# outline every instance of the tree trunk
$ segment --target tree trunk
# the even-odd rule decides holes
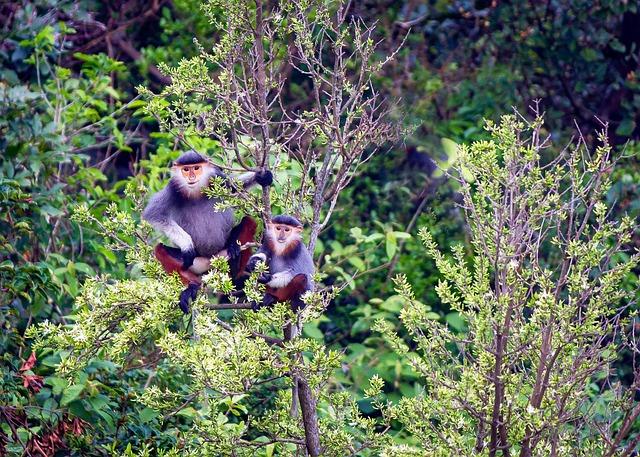
[[[305,439],[307,451],[311,457],[316,457],[320,455],[320,447],[318,421],[316,411],[316,402],[312,392],[306,380],[299,375],[295,380],[298,386],[298,392],[302,414],[303,425],[305,430]]]

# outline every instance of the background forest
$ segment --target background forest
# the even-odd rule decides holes
[[[631,456],[640,452],[640,376],[637,310],[640,195],[640,11],[634,1],[549,0],[544,2],[375,0],[330,1],[114,0],[109,2],[44,0],[0,3],[0,455],[146,455]],[[319,272],[319,288],[299,317],[283,306],[258,311],[221,306],[231,286],[224,264],[216,264],[192,316],[183,316],[176,304],[182,285],[163,273],[151,254],[157,237],[139,215],[148,197],[166,184],[170,162],[192,147],[237,172],[242,166],[226,153],[234,148],[249,165],[270,167],[277,179],[269,197],[226,198],[227,203],[261,220],[267,213],[294,212],[303,218]],[[298,319],[303,329],[294,341],[282,341],[282,321]],[[235,120],[245,115],[258,123],[244,130]]]

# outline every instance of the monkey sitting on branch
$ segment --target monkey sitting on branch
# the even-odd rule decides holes
[[[177,272],[187,288],[180,294],[179,306],[184,313],[189,313],[189,301],[194,301],[201,286],[201,275],[210,268],[210,258],[215,255],[227,256],[230,266],[231,276],[235,278],[243,272],[250,256],[250,250],[241,251],[241,245],[254,241],[257,224],[252,218],[245,216],[239,224],[234,227],[234,211],[230,208],[220,212],[215,209],[217,198],[209,198],[203,191],[210,185],[211,178],[220,177],[227,181],[227,176],[216,166],[201,154],[192,150],[182,154],[171,166],[171,179],[164,189],[153,195],[141,216],[178,247],[170,247],[159,243],[153,252],[167,273]],[[245,189],[257,183],[264,187],[272,184],[272,173],[267,171],[245,173],[238,178]]]
[[[268,271],[257,278],[260,283],[266,284],[266,292],[262,303],[254,303],[254,310],[280,302],[290,301],[293,311],[301,310],[305,305],[301,298],[304,293],[313,290],[314,286],[312,276],[315,271],[312,257],[302,240],[301,235],[303,226],[296,218],[288,215],[281,215],[273,218],[266,226],[261,246],[257,252],[250,257],[247,266],[248,271],[254,271],[258,262],[263,261],[268,267]]]

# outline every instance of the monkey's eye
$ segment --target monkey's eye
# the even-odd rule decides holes
[[[195,166],[194,169],[194,171],[198,171],[200,168],[200,166]]]
[[[290,232],[291,229],[287,227],[287,228],[284,229],[285,232]]]

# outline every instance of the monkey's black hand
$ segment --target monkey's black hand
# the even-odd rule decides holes
[[[263,187],[269,186],[271,185],[273,181],[273,177],[272,173],[268,170],[266,170],[262,171],[256,172],[255,176],[256,182],[262,186]]]
[[[257,282],[262,284],[266,284],[271,281],[272,277],[271,273],[265,272],[258,277]]]
[[[192,283],[187,286],[187,288],[181,292],[179,302],[180,309],[186,314],[188,314],[190,308],[189,306],[191,302],[195,301],[198,292],[201,285]]]
[[[185,270],[192,266],[194,260],[197,255],[194,249],[192,247],[191,249],[183,251],[181,251],[182,258],[183,262],[182,268]]]
[[[226,247],[227,253],[229,260],[234,260],[239,257],[241,253],[241,249],[239,243],[235,240],[231,240]]]
[[[247,264],[245,268],[249,273],[253,272],[256,269],[258,262],[262,260],[260,257],[252,256],[247,263]]]

